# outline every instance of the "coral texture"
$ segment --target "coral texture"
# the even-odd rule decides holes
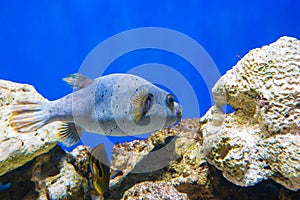
[[[56,135],[58,123],[54,122],[43,127],[35,132],[27,133],[18,133],[10,127],[8,119],[11,107],[18,102],[27,101],[47,101],[30,85],[14,83],[9,81],[0,80],[0,172],[0,177],[1,183],[11,183],[9,188],[0,193],[0,199],[20,199],[24,197],[28,199],[73,199],[77,197],[80,199],[89,197],[89,185],[87,177],[89,172],[88,157],[87,153],[83,154],[84,151],[78,148],[73,151],[79,151],[73,160],[73,164],[66,161],[73,156],[67,154],[57,146],[57,139]],[[83,172],[78,174],[75,170]],[[79,158],[84,157],[83,161]]]
[[[121,170],[122,173],[118,173],[111,182],[110,193],[109,199],[127,198],[128,194],[126,192],[130,187],[130,195],[134,191],[141,194],[140,190],[144,191],[144,189],[134,185],[141,183],[144,188],[142,182],[149,181],[147,185],[152,183],[157,185],[156,181],[171,184],[178,191],[172,190],[175,196],[179,192],[187,194],[189,199],[213,199],[212,187],[208,178],[209,169],[204,156],[200,151],[202,142],[202,136],[199,130],[199,119],[185,119],[177,125],[170,128],[163,129],[153,133],[147,140],[139,140],[118,144],[114,146],[113,151],[112,169],[117,170]],[[143,196],[134,198],[138,199]],[[163,192],[162,190],[156,192]],[[155,188],[158,186],[152,186]],[[159,194],[164,195],[164,193]]]
[[[0,193],[0,199],[10,200],[19,199],[31,199],[29,200],[37,199],[41,200],[48,199],[90,199],[90,191],[88,177],[89,170],[88,169],[89,164],[88,160],[89,156],[89,148],[81,146],[74,149],[72,153],[67,153],[58,146],[56,146],[47,153],[38,156],[34,159],[26,164],[18,168],[11,171],[0,177],[0,182],[12,184],[9,188],[1,192]]]
[[[213,89],[215,104],[201,119],[184,119],[175,126],[156,131],[147,139],[117,144],[113,147],[111,168],[112,176],[109,189],[105,194],[105,199],[220,199],[224,200],[239,199],[255,200],[272,199],[300,199],[300,130],[299,126],[300,102],[300,88],[298,83],[300,78],[300,42],[294,38],[282,37],[277,42],[261,48],[252,50],[219,80]],[[8,122],[10,107],[18,101],[47,101],[30,86],[0,80],[0,183],[1,188],[0,199],[91,199],[89,180],[91,176],[89,165],[90,147],[78,146],[70,154],[57,145],[56,131],[58,124],[54,122],[32,133],[20,134],[12,130]],[[233,113],[225,114],[222,109],[222,105],[230,105],[235,109]]]
[[[158,196],[166,196],[165,189],[159,190],[157,184],[165,184],[172,187],[170,195],[186,194],[188,199],[194,200],[201,199],[220,199],[224,200],[241,199],[256,200],[281,199],[296,199],[300,197],[300,193],[291,191],[286,189],[272,180],[262,181],[254,186],[250,187],[241,187],[234,184],[225,179],[220,171],[206,162],[205,154],[206,152],[202,145],[203,142],[202,131],[207,124],[206,119],[212,116],[210,111],[206,118],[198,119],[186,119],[182,121],[177,125],[168,129],[161,130],[154,133],[146,140],[136,140],[131,142],[121,143],[114,146],[113,153],[112,168],[117,169],[118,165],[123,171],[116,173],[110,184],[110,190],[107,199],[142,199],[147,197],[148,193],[153,192]],[[138,152],[142,152],[142,156],[135,156]],[[158,162],[165,163],[165,166],[156,164]],[[142,165],[144,170],[138,170]],[[162,166],[159,170],[156,166]],[[155,166],[154,171],[151,165]],[[175,154],[169,152],[176,152],[176,156]],[[219,112],[216,116],[220,116]]]
[[[166,199],[187,200],[188,200],[188,198],[186,194],[182,194],[177,191],[173,186],[164,182],[154,182],[156,183],[146,181],[139,184],[138,184],[126,191],[122,199],[125,200],[149,200]]]
[[[223,171],[223,175],[229,180],[238,185],[245,186],[251,186],[265,179],[272,179],[290,189],[295,191],[300,189],[300,129],[299,125],[300,119],[300,89],[299,85],[300,75],[300,42],[296,39],[288,37],[282,37],[274,43],[264,47],[252,50],[244,57],[214,85],[213,92],[216,104],[202,120],[208,124],[203,125],[202,130],[204,134],[204,148],[208,154],[207,155],[208,161],[216,167]],[[227,104],[235,108],[235,112],[230,114],[222,114],[221,107]]]
[[[299,190],[300,171],[299,108],[300,88],[297,82],[300,77],[300,42],[294,38],[282,37],[276,42],[268,46],[252,50],[218,81],[213,89],[214,96],[216,105],[211,108],[204,117],[199,120],[184,120],[177,126],[154,133],[146,140],[142,141],[138,140],[128,143],[119,144],[114,147],[112,166],[122,171],[121,175],[116,177],[112,181],[112,198],[116,193],[121,194],[133,185],[145,181],[165,181],[172,184],[178,191],[186,193],[190,199],[235,199],[244,198],[246,193],[249,199],[288,198],[294,199],[299,197],[299,193],[293,193],[285,188],[295,191]],[[211,164],[222,171],[224,177],[235,184],[242,186],[257,186],[242,189],[232,185],[218,175],[217,171],[207,165],[206,160]],[[234,108],[235,112],[226,115],[221,107],[228,104]],[[166,149],[172,149],[177,154],[167,153]],[[156,167],[161,164],[161,169]],[[223,184],[222,188],[218,182]],[[170,136],[174,137],[171,141]]]
[[[14,169],[23,165],[37,156],[47,152],[51,149],[57,144],[57,140],[55,135],[57,127],[55,123],[50,124],[42,128],[37,131],[26,134],[20,134],[10,128],[8,118],[10,113],[10,109],[16,102],[21,101],[48,101],[41,96],[41,95],[37,93],[33,87],[29,85],[23,84],[14,83],[9,81],[0,80],[0,150],[0,175],[2,175],[9,171]]]
[[[87,178],[82,175],[87,174],[88,170],[87,166],[89,166],[88,163],[89,154],[87,149],[81,146],[74,150],[79,152],[75,158],[75,163],[80,163],[84,165],[77,165],[73,166],[73,165],[69,163],[67,159],[62,159],[60,163],[59,162],[60,167],[58,175],[48,177],[44,180],[40,181],[39,184],[44,184],[46,187],[44,191],[39,195],[41,200],[41,196],[48,197],[44,199],[90,199],[90,193],[89,182]],[[81,156],[85,154],[87,156]]]

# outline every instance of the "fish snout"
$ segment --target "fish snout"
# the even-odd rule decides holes
[[[182,112],[183,110],[181,106],[179,105],[178,104],[178,108],[176,112],[177,121],[180,121],[182,117]]]

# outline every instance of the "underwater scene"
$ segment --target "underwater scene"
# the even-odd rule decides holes
[[[100,0],[78,1],[1,1],[0,9],[0,200],[174,200],[300,200],[300,2],[295,0],[263,1],[208,1],[200,0],[182,1],[176,0],[154,1],[106,1]]]

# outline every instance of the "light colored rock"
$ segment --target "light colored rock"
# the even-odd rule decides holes
[[[110,194],[108,199],[117,199],[126,198],[130,199],[130,195],[133,195],[132,199],[144,199],[147,195],[147,188],[150,188],[149,191],[156,192],[151,189],[162,183],[173,186],[179,193],[187,194],[188,198],[192,200],[203,199],[221,199],[225,200],[238,199],[244,199],[246,195],[250,199],[285,199],[288,195],[283,195],[279,198],[279,191],[286,192],[284,186],[279,186],[271,180],[265,181],[253,187],[240,187],[228,181],[223,177],[221,172],[206,162],[204,151],[202,144],[203,140],[201,130],[208,124],[204,117],[203,119],[185,119],[175,126],[168,129],[161,130],[154,133],[147,139],[142,141],[138,140],[130,142],[118,144],[114,146],[114,153],[119,156],[113,158],[112,167],[121,166],[125,167],[123,173],[119,173],[111,180],[110,189]],[[169,137],[176,135],[178,139],[172,140],[167,144],[174,144],[167,147],[170,152],[176,152],[177,156],[172,160],[164,168],[154,171],[138,173],[134,173],[137,166],[146,166],[141,164],[146,160],[148,154],[143,150],[149,146],[154,146],[153,149],[149,149],[148,152],[152,152],[166,147],[165,142]],[[133,153],[137,154],[140,150],[144,156],[129,159]],[[216,113],[220,120],[222,115],[215,110],[209,113]],[[210,119],[211,115],[207,115],[206,119]],[[300,192],[294,194],[298,197]],[[215,125],[219,123],[213,122]],[[148,165],[147,169],[151,168]],[[128,161],[131,163],[126,163]]]
[[[89,160],[90,152],[91,148],[84,146],[77,146],[70,154],[62,150],[55,152],[54,153],[52,149],[48,154],[45,154],[37,158],[33,168],[33,177],[30,179],[35,182],[36,187],[35,189],[39,194],[38,200],[49,199],[58,199],[62,200],[81,199],[90,199],[89,172]],[[50,165],[52,164],[57,167],[55,175],[50,169],[54,167],[49,167],[50,171],[48,172],[47,176],[43,175],[45,170],[42,166],[46,164]],[[60,150],[60,147],[56,147],[56,149]]]
[[[288,188],[292,190],[296,190],[300,189],[300,90],[299,82],[300,78],[300,41],[294,38],[286,37],[282,37],[276,42],[258,49],[252,50],[243,58],[217,82],[213,89],[213,92],[216,104],[201,120],[203,124],[201,130],[204,135],[204,143],[202,151],[207,153],[208,161],[216,167],[223,171],[223,175],[229,180],[238,185],[245,186],[251,186],[265,179],[272,179]],[[227,115],[222,114],[221,106],[228,104],[235,109],[235,112]]]
[[[40,199],[72,199],[76,198],[81,199],[89,199],[89,185],[87,177],[89,172],[89,154],[87,149],[79,147],[74,150],[74,164],[68,163],[68,158],[73,157],[61,150],[54,150],[57,155],[52,155],[51,150],[58,144],[56,135],[59,122],[55,122],[47,125],[35,132],[25,133],[19,133],[15,131],[10,127],[8,119],[10,112],[11,106],[18,102],[27,101],[47,101],[30,85],[14,83],[9,81],[0,80],[0,158],[0,178],[12,183],[10,188],[5,191],[5,195],[12,196],[19,196],[25,193],[29,199],[36,199],[36,193],[37,191]],[[21,181],[29,185],[22,191],[16,192],[17,188]],[[15,177],[14,175],[20,173],[25,176],[20,180],[19,176]],[[31,189],[29,184],[34,182],[36,187]],[[57,164],[52,166],[52,162]]]
[[[89,176],[89,155],[90,148],[83,146],[78,146],[70,153],[66,153],[60,146],[56,146],[47,153],[37,156],[36,158],[24,165],[7,173],[0,177],[0,182],[10,183],[10,187],[0,193],[0,199],[28,199],[33,200],[37,199],[41,200],[46,199],[64,200],[71,199],[90,199]]]
[[[48,101],[39,94],[36,91],[32,86],[24,84],[20,84],[11,82],[10,81],[0,80],[0,151],[0,175],[6,174],[5,173],[23,165],[37,156],[47,152],[54,147],[57,143],[57,139],[55,135],[57,127],[58,127],[56,123],[52,123],[38,130],[39,131],[23,134],[17,133],[11,128],[9,124],[8,119],[10,113],[10,109],[12,105],[19,101],[33,101],[37,100]]]
[[[89,161],[89,152],[90,148],[83,146],[79,146],[70,153],[65,152],[58,147],[47,154],[42,155],[36,158],[32,169],[32,176],[31,180],[35,182],[35,191],[38,192],[38,200],[55,199],[63,200],[80,199],[90,199],[90,191],[89,182],[87,178],[89,170],[88,171]],[[57,168],[54,171],[53,168]],[[50,165],[46,167],[45,165]],[[73,165],[76,163],[77,165]]]
[[[245,195],[251,199],[263,199],[267,197],[282,199],[299,197],[299,192],[294,192],[287,190],[283,186],[291,190],[300,190],[300,136],[299,132],[300,88],[298,83],[300,76],[300,44],[298,40],[291,38],[283,37],[274,44],[250,51],[235,67],[222,77],[213,89],[216,105],[211,108],[202,119],[186,119],[175,126],[157,131],[145,140],[141,140],[115,145],[113,151],[112,169],[122,171],[115,174],[111,181],[107,199],[143,199],[147,196],[151,199],[242,199]],[[55,135],[58,124],[54,123],[47,125],[35,133],[21,134],[14,132],[10,127],[7,121],[11,105],[18,101],[46,100],[37,93],[32,86],[18,84],[7,81],[0,80],[0,183],[11,183],[11,187],[1,192],[0,199],[7,199],[12,198],[19,199],[24,196],[28,199],[89,199],[89,148],[81,146],[77,148],[70,154],[63,151],[60,147],[56,146],[57,140]],[[221,108],[223,104],[228,104],[235,108],[236,112],[229,114],[224,114]],[[257,185],[253,187],[239,187],[233,184],[244,186]],[[209,165],[206,160],[213,165]]]
[[[39,199],[44,199],[43,197],[47,196],[50,197],[45,199],[50,199],[84,199],[89,199],[90,197],[89,190],[89,183],[87,179],[76,172],[74,166],[64,160],[61,164],[62,166],[60,170],[60,173],[55,176],[53,176],[49,177],[44,180],[44,183],[47,189],[42,193],[40,195]]]
[[[144,182],[149,188],[153,187],[156,188],[158,184],[162,183],[173,186],[180,192],[187,194],[189,199],[213,199],[213,190],[208,177],[209,170],[204,155],[200,152],[202,141],[202,134],[199,130],[199,119],[185,119],[177,125],[170,128],[163,129],[153,133],[150,137],[145,140],[137,140],[130,142],[114,145],[113,152],[112,168],[123,171],[111,180],[110,188],[111,192],[110,199],[117,199],[123,197],[130,199],[128,195],[136,192],[135,199],[142,199],[144,197]],[[135,189],[130,189],[132,187]]]
[[[179,192],[170,184],[168,184],[164,182],[149,182],[148,181],[137,184],[125,192],[123,197],[122,200],[149,200],[166,199],[187,200],[189,199],[187,195]]]

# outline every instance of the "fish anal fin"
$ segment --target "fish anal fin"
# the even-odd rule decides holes
[[[80,89],[86,87],[92,83],[94,81],[92,80],[87,77],[83,75],[78,73],[73,73],[75,74],[72,74],[62,79],[66,82],[73,88],[76,89]]]
[[[73,123],[69,122],[62,122],[61,126],[58,128],[58,132],[57,135],[60,141],[67,147],[72,146],[79,142],[80,138],[82,134],[83,129],[81,127],[77,126]]]

